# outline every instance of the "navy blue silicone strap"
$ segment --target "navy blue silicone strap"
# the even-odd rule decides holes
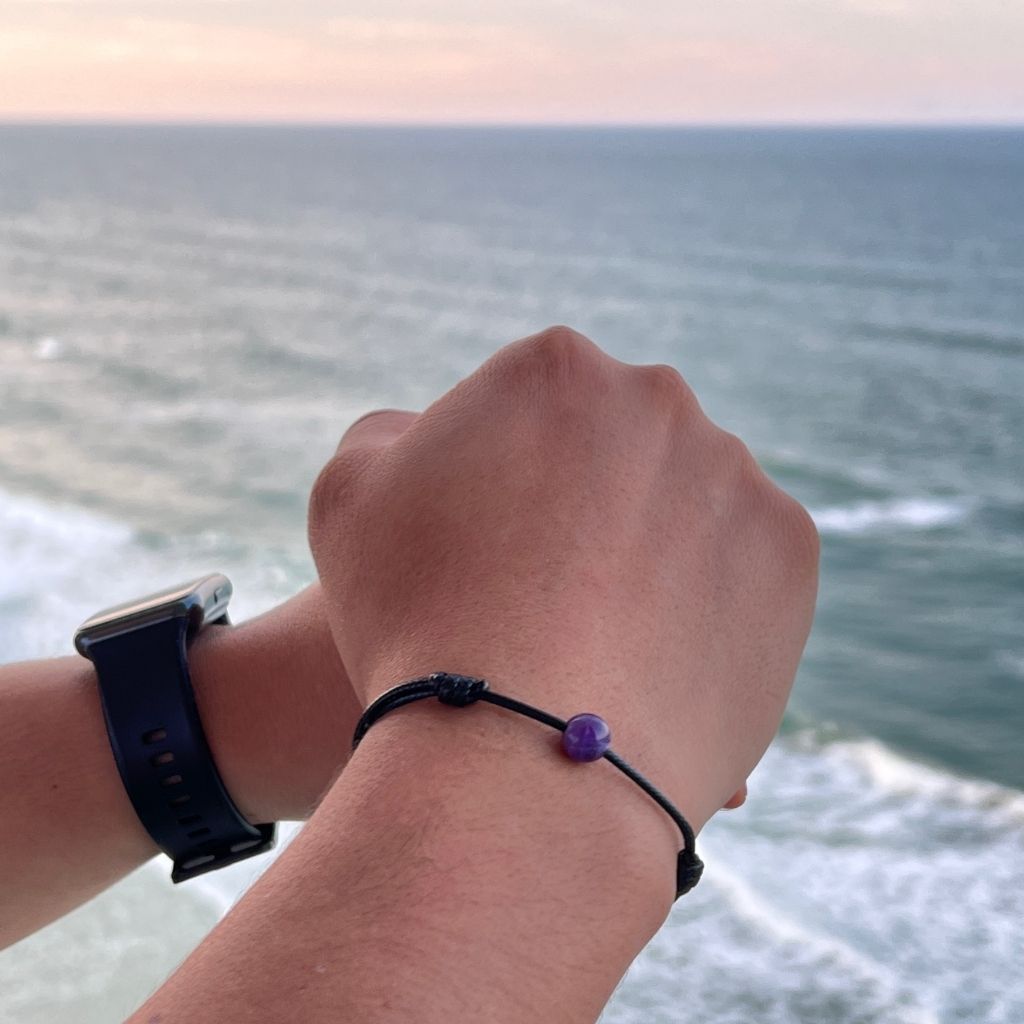
[[[121,635],[90,643],[88,653],[98,673],[104,717],[115,760],[127,793],[142,824],[160,848],[174,861],[171,879],[176,883],[269,850],[275,844],[275,824],[252,825],[244,818],[227,793],[214,762],[198,714],[185,653],[189,638],[189,619],[178,615]]]

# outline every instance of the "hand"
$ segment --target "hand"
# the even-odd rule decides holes
[[[153,855],[157,848],[135,813],[112,757],[93,665],[78,655],[0,667],[0,774],[10,782],[0,803],[8,832],[0,849],[0,949],[93,897]],[[203,631],[189,649],[189,666],[203,729],[224,784],[241,811],[253,824],[308,816],[347,760],[347,744],[361,709],[349,684],[325,620],[319,584],[257,618],[234,628],[215,627]]]
[[[356,692],[364,702],[407,677],[442,669],[487,677],[496,688],[566,717],[583,710],[602,714],[612,725],[614,747],[672,797],[696,829],[739,792],[778,726],[812,618],[817,576],[817,534],[806,511],[767,479],[741,441],[710,423],[682,378],[669,367],[632,367],[617,361],[568,328],[554,328],[505,348],[421,415],[383,411],[355,423],[316,482],[310,503],[310,542],[326,595],[328,621]]]
[[[665,789],[697,827],[740,787],[777,726],[811,619],[816,577],[817,536],[805,513],[763,477],[743,445],[708,422],[679,376],[669,369],[625,367],[567,329],[554,329],[505,349],[423,414],[380,413],[356,423],[318,480],[311,499],[310,537],[325,591],[327,619],[362,702],[405,677],[440,669],[486,676],[500,689],[565,716],[584,709],[601,713],[612,723],[616,749]],[[372,729],[303,832],[168,984],[132,1018],[320,1019],[527,1022],[592,1022],[630,963],[668,913],[679,839],[667,817],[616,772],[552,756],[549,731],[480,704],[458,711],[424,701],[387,717]]]

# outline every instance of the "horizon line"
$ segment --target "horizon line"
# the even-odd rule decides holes
[[[1024,129],[1024,118],[1016,120],[849,120],[760,120],[618,121],[490,121],[486,120],[434,121],[293,119],[173,118],[110,118],[86,116],[66,117],[0,116],[0,128],[23,127],[126,127],[355,129],[578,130],[694,130],[723,129],[746,130],[927,130],[932,129],[961,130]]]

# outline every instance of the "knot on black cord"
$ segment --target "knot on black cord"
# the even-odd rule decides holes
[[[454,707],[464,707],[478,700],[482,693],[489,687],[485,679],[441,672],[432,674],[428,679],[437,686],[437,697],[440,702]]]
[[[677,888],[676,899],[690,891],[699,881],[703,872],[704,864],[695,854],[684,849],[679,855],[677,863]]]

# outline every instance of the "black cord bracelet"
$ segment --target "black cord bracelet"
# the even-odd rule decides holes
[[[676,877],[676,899],[690,891],[700,879],[704,865],[696,853],[693,829],[679,811],[653,784],[610,749],[610,732],[604,720],[594,714],[580,714],[567,721],[513,698],[491,691],[485,679],[439,672],[398,685],[387,691],[369,705],[358,722],[353,739],[353,751],[372,725],[389,712],[419,700],[432,697],[449,706],[464,707],[480,700],[530,718],[562,732],[562,747],[571,759],[579,761],[607,760],[636,784],[670,816],[682,834],[683,846],[678,855]]]

